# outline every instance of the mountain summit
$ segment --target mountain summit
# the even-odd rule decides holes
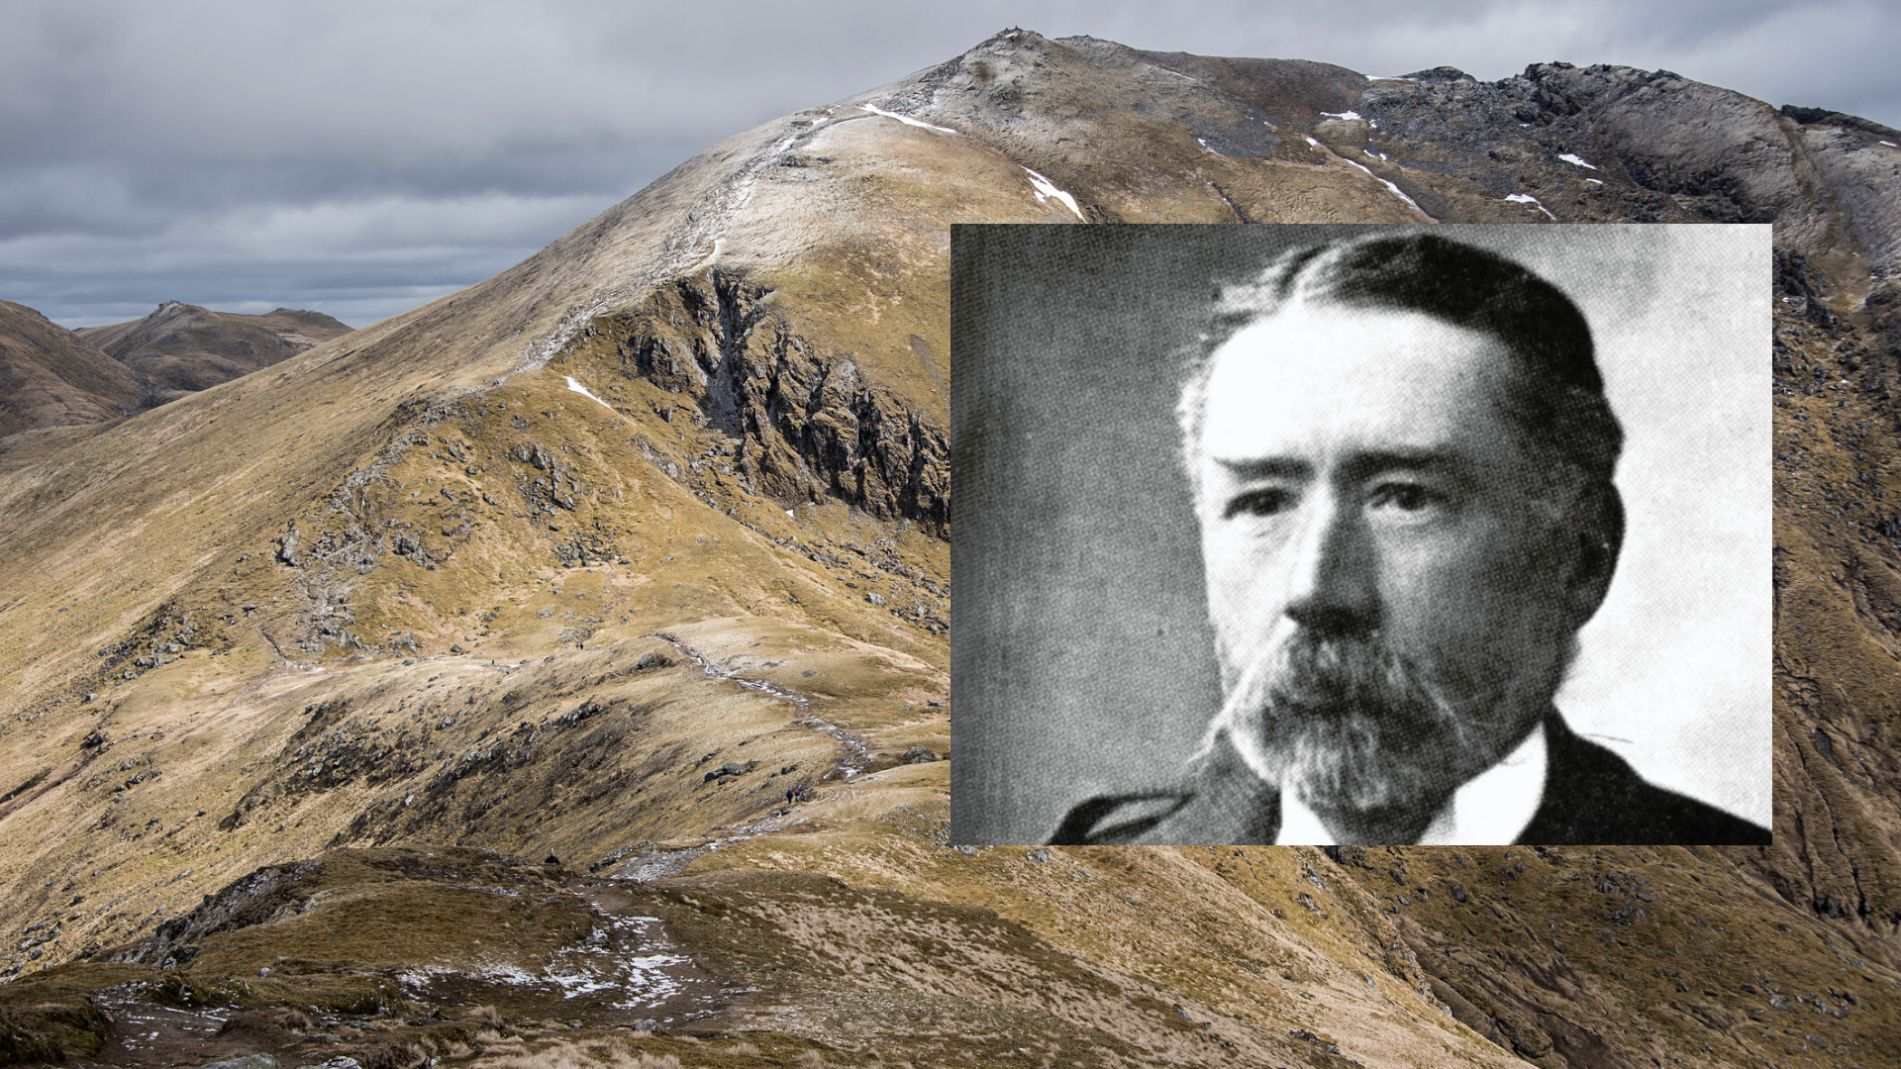
[[[1901,1045],[1901,820],[1892,718],[1901,549],[1889,512],[1901,135],[1874,124],[1771,106],[1664,72],[1547,63],[1490,84],[1442,70],[1383,79],[1316,62],[1197,57],[1009,30],[941,66],[728,138],[497,278],[128,420],[0,475],[0,888],[6,888],[0,1058],[178,1066],[264,1052],[291,1064],[535,1063],[566,1056],[727,1064],[1321,1065],[1872,1065]],[[1775,222],[1778,239],[1776,844],[1765,849],[1019,849],[949,847],[949,225],[955,222]],[[189,306],[166,305],[144,321],[93,332],[106,348],[137,343],[163,374],[190,375]]]
[[[23,305],[0,301],[0,440],[0,453],[8,464],[19,464],[112,421],[251,372],[347,332],[351,328],[321,313],[282,309],[260,316],[216,312],[168,300],[142,321],[69,331]],[[12,437],[30,429],[44,432],[26,437]]]
[[[159,398],[169,400],[268,366],[349,331],[350,327],[322,313],[281,308],[261,315],[216,312],[177,301],[166,301],[143,320],[81,329],[77,333],[143,376]]]

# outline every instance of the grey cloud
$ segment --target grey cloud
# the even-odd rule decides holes
[[[1364,2],[1356,5],[1001,3],[914,5],[852,0],[821,5],[570,2],[380,3],[358,0],[308,7],[225,0],[181,0],[165,4],[31,1],[8,6],[8,32],[0,35],[0,296],[30,304],[69,324],[124,318],[172,297],[232,309],[253,303],[323,307],[352,323],[365,323],[494,274],[722,137],[786,112],[835,100],[945,60],[1009,24],[1057,36],[1085,33],[1155,50],[1321,59],[1380,75],[1447,63],[1493,79],[1546,59],[1662,67],[1772,101],[1827,107],[1891,121],[1901,119],[1901,30],[1883,5],[1853,1],[1806,5],[1618,0],[1608,4]]]

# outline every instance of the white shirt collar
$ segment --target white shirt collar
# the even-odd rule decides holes
[[[1504,845],[1514,843],[1527,828],[1540,805],[1544,791],[1548,756],[1544,725],[1540,722],[1510,754],[1486,771],[1463,784],[1428,825],[1418,842],[1423,845]],[[1292,792],[1283,787],[1280,793],[1280,827],[1276,842],[1280,845],[1322,845],[1336,842],[1319,817]]]

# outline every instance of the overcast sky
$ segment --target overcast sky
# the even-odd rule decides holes
[[[1492,80],[1544,59],[1660,67],[1777,103],[1819,106],[1901,124],[1901,21],[1874,2],[1779,4],[1758,2],[1438,3],[1365,0],[1355,5],[1227,3],[836,3],[450,2],[288,4],[257,0],[94,3],[81,0],[8,3],[0,40],[0,297],[33,306],[71,327],[139,318],[167,298],[247,313],[282,306],[316,308],[360,327],[497,273],[726,135],[797,109],[833,101],[952,57],[1008,25],[1056,36],[1084,33],[1147,49],[1332,61],[1374,75],[1448,64]]]

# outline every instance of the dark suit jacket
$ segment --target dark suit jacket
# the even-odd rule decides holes
[[[1618,755],[1571,732],[1555,711],[1546,718],[1547,776],[1541,804],[1517,842],[1544,845],[1624,845],[1647,844],[1722,845],[1769,844],[1771,832],[1709,805],[1647,783]],[[1273,844],[1279,831],[1279,787],[1259,780],[1222,736],[1216,750],[1179,782],[1156,789],[1095,796],[1070,809],[1049,841],[1053,844]]]

